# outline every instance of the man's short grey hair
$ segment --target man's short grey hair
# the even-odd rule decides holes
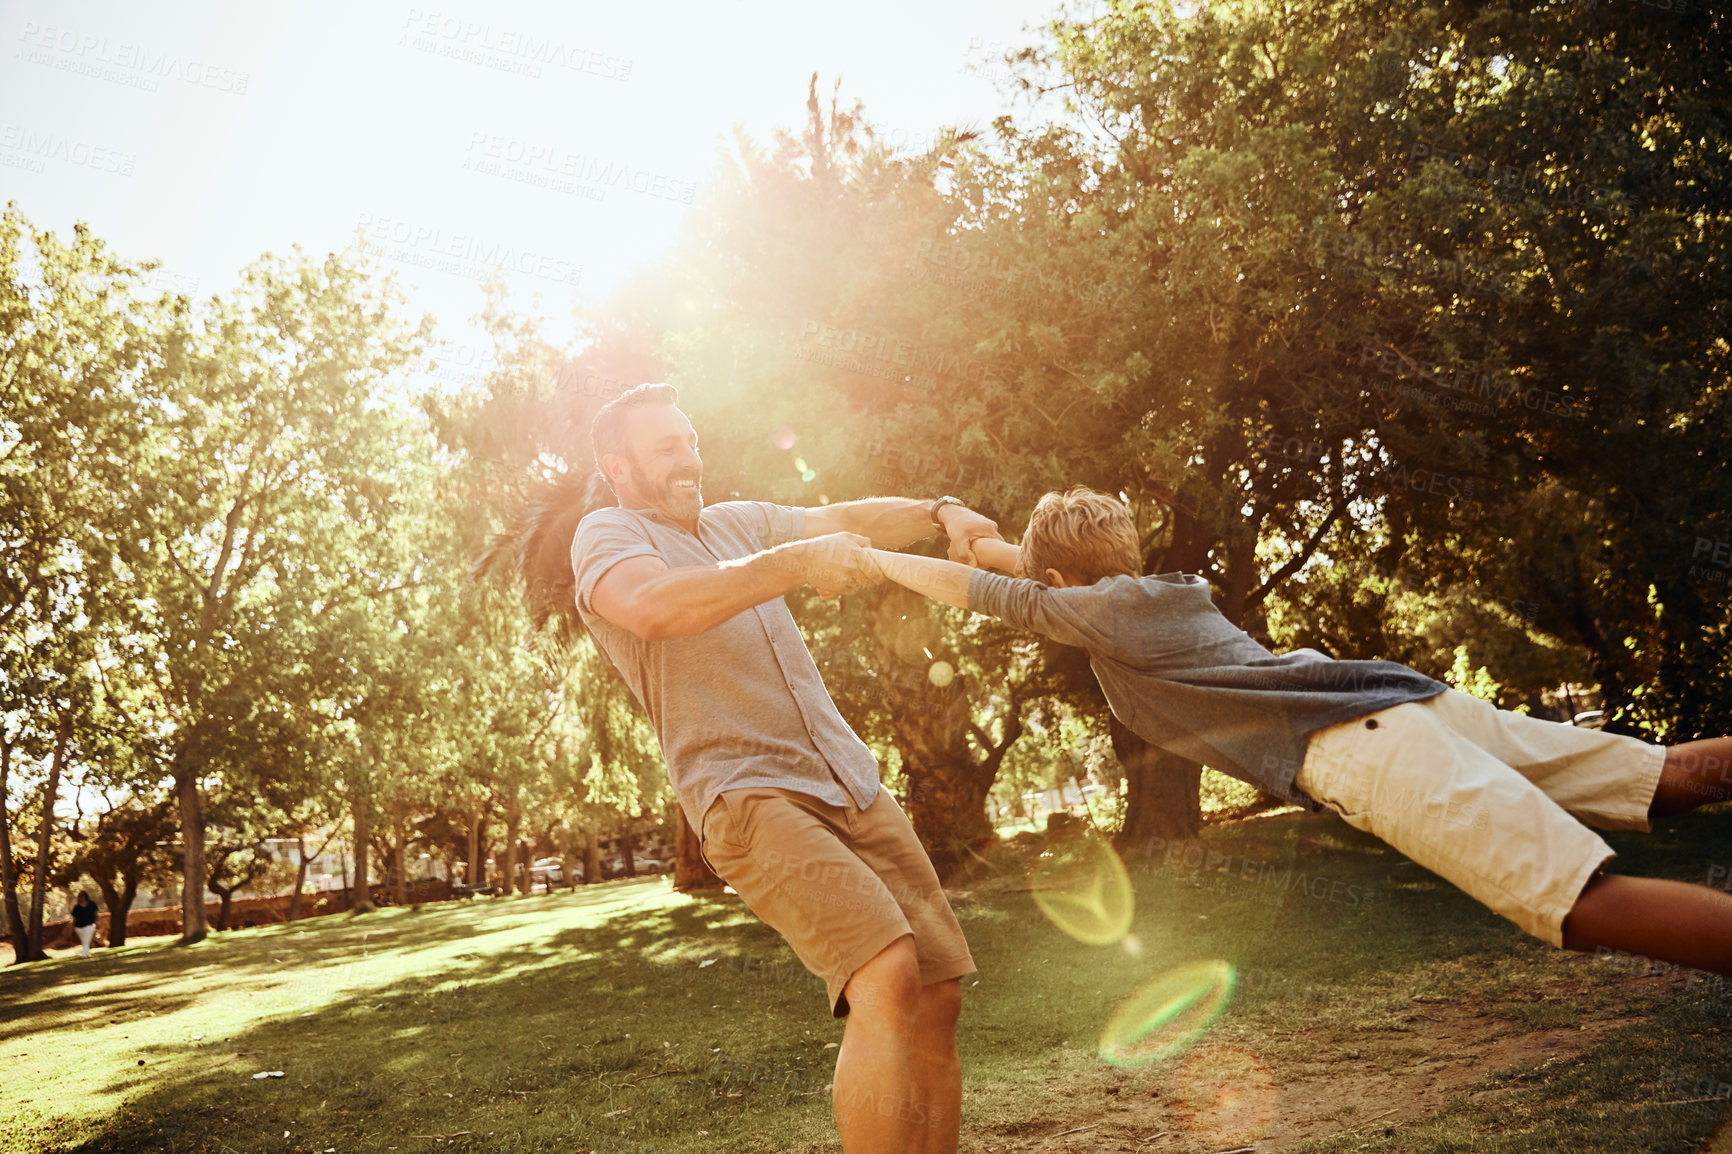
[[[606,478],[602,465],[604,457],[610,454],[625,455],[627,448],[627,429],[631,411],[641,406],[653,404],[678,405],[678,393],[673,385],[665,383],[647,383],[636,386],[610,401],[597,412],[591,423],[591,437],[596,471]]]

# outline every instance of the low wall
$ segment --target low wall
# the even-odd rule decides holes
[[[242,928],[286,922],[291,895],[284,894],[267,897],[237,898],[230,904],[229,928]],[[182,929],[182,909],[178,907],[129,910],[126,925],[128,938],[181,935]],[[343,890],[302,894],[298,919],[348,912],[351,903]],[[410,884],[408,892],[409,901],[415,904],[448,900],[454,896],[450,883],[440,880],[428,880]],[[51,949],[77,947],[78,940],[71,921],[67,919],[44,926],[44,947]],[[374,905],[385,906],[396,904],[390,887],[376,885],[370,890]],[[104,908],[97,918],[97,933],[92,945],[106,944],[110,917]],[[213,930],[221,908],[220,901],[206,902],[206,922]]]

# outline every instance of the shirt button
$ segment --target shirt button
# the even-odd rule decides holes
[[[1379,724],[1376,719],[1367,719],[1364,727],[1370,730],[1374,730],[1378,728]]]

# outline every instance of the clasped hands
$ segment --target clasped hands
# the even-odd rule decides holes
[[[855,533],[834,532],[787,544],[781,548],[795,561],[806,581],[822,597],[831,598],[878,583],[886,577],[872,554],[870,538]],[[941,508],[939,518],[949,539],[948,558],[955,562],[979,568],[972,544],[982,538],[1002,539],[994,521],[974,511],[958,505],[948,505]]]

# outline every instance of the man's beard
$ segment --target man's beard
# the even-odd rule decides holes
[[[652,482],[640,469],[634,459],[629,465],[632,484],[638,495],[656,509],[672,519],[682,521],[696,520],[703,506],[701,491],[701,470],[678,470],[669,474],[659,483]],[[674,482],[679,480],[691,480],[699,484],[691,488],[675,487]]]

